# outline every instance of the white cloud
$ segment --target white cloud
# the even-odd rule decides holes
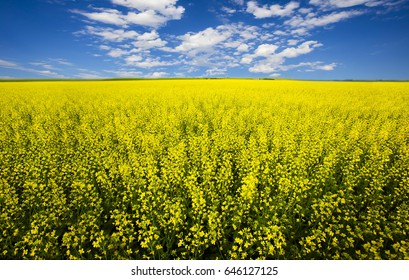
[[[309,3],[316,6],[321,10],[327,10],[346,9],[352,7],[362,6],[370,8],[376,7],[380,7],[384,10],[377,13],[387,12],[386,13],[392,10],[396,10],[401,8],[401,4],[406,3],[408,0],[310,0]]]
[[[280,56],[288,58],[292,58],[296,57],[300,55],[309,53],[314,49],[323,45],[321,44],[316,41],[308,41],[303,43],[297,47],[293,47],[287,48],[280,53]]]
[[[205,73],[206,76],[221,76],[226,74],[227,70],[228,69],[222,68],[210,68],[212,69],[207,69]]]
[[[133,44],[135,47],[143,49],[147,49],[164,47],[166,44],[166,42],[159,38],[158,39],[152,40],[143,40],[135,41]]]
[[[253,59],[262,55],[257,54],[264,54],[261,56],[266,58],[256,63],[256,64],[249,68],[249,71],[255,73],[271,73],[276,72],[283,69],[283,65],[288,58],[294,58],[304,54],[310,53],[316,48],[323,45],[315,41],[307,41],[296,47],[290,47],[285,49],[278,53],[275,52],[274,47],[267,48],[261,45],[258,48],[252,56],[246,56]],[[259,50],[261,46],[262,48]]]
[[[240,62],[243,64],[248,64],[252,63],[253,59],[253,56],[251,55],[246,55],[248,56],[244,56],[241,60]]]
[[[141,13],[130,12],[125,16],[124,17],[127,23],[128,24],[132,24],[145,26],[152,27],[156,28],[166,23],[169,19],[156,13],[155,11],[151,10],[146,10],[148,11],[140,12]]]
[[[145,76],[148,78],[159,78],[167,76],[169,74],[166,72],[154,72],[148,75]]]
[[[120,58],[124,66],[129,66],[147,69],[158,67],[164,67],[176,65],[189,65],[199,67],[210,67],[210,69],[226,69],[240,66],[240,62],[242,55],[252,49],[256,43],[270,40],[271,36],[265,31],[258,27],[246,25],[242,23],[236,24],[229,24],[212,27],[196,32],[190,32],[178,37],[173,37],[172,41],[173,47],[167,46],[168,43],[160,38],[160,35],[156,29],[143,33],[139,33],[135,31],[121,28],[99,27],[88,26],[79,34],[85,34],[100,37],[104,42],[97,47],[102,50],[106,51],[106,55],[115,58]],[[155,49],[164,52],[169,52],[165,55],[150,50]],[[258,51],[262,51],[262,46]],[[260,52],[255,55],[261,55]]]
[[[269,58],[261,61],[257,63],[253,66],[249,68],[249,71],[253,73],[272,73],[278,71],[279,66],[285,62],[285,61],[282,57],[278,56],[273,56]]]
[[[371,1],[369,1],[364,5],[368,7],[384,6],[386,9],[383,11],[388,12],[394,10],[399,10],[402,4],[406,3],[408,1],[406,0],[397,0],[393,1],[393,0],[375,0]]]
[[[175,48],[176,51],[184,53],[188,53],[192,55],[196,54],[199,52],[205,52],[211,50],[218,44],[225,41],[231,36],[231,32],[222,31],[212,28],[208,28],[204,30],[196,33],[188,33],[184,35],[179,37],[183,41],[180,45]]]
[[[0,67],[3,68],[8,68],[17,70],[25,72],[34,73],[43,76],[58,78],[63,77],[63,76],[54,71],[50,71],[55,69],[50,65],[45,63],[39,62],[41,63],[31,63],[31,65],[41,67],[47,69],[45,70],[40,70],[22,66],[16,63],[5,60],[0,59]]]
[[[282,17],[291,15],[295,9],[299,8],[299,3],[294,1],[289,2],[286,6],[282,6],[278,4],[274,4],[270,6],[266,5],[259,7],[257,2],[255,1],[249,1],[247,4],[247,12],[248,12],[254,15],[255,17],[260,19],[269,17],[278,16]]]
[[[14,63],[9,61],[3,60],[0,59],[0,67],[9,68],[13,68],[18,67],[17,64]]]
[[[224,47],[229,48],[236,48],[241,45],[241,42],[239,41],[231,41],[229,42],[225,42],[223,45]]]
[[[54,77],[55,76],[60,76],[57,73],[49,70],[36,70],[35,72],[41,75],[46,76]]]
[[[99,46],[99,49],[107,51],[111,50],[111,47],[110,47],[106,45],[103,45]]]
[[[259,45],[255,51],[254,54],[248,54],[244,56],[241,60],[241,63],[245,64],[249,64],[252,63],[253,60],[258,57],[269,57],[273,55],[278,48],[278,46],[277,45],[269,44],[261,44],[263,45]]]
[[[87,26],[84,30],[79,33],[84,34],[88,34],[98,36],[102,38],[103,40],[115,42],[122,42],[126,40],[136,39],[139,35],[140,34],[133,30],[127,31],[123,29],[104,28],[100,27]]]
[[[206,29],[195,33],[188,33],[177,38],[182,41],[172,50],[181,54],[178,60],[181,64],[210,69],[226,69],[239,67],[243,56],[250,56],[247,63],[251,63],[251,56],[248,52],[253,49],[256,44],[269,41],[271,37],[265,36],[268,32],[258,27],[246,25],[242,23],[236,24],[228,24]]]
[[[178,0],[149,0],[151,1],[143,0],[112,0],[112,3],[133,9],[136,9],[143,12],[149,11],[153,11],[161,14],[167,18],[172,19],[180,19],[185,10],[183,6],[175,6]]]
[[[308,14],[312,12],[314,10],[310,8],[301,8],[297,11],[303,14]]]
[[[172,51],[182,53],[178,59],[183,64],[198,67],[206,67],[210,69],[225,69],[239,67],[244,54],[249,57],[247,62],[251,64],[251,55],[247,53],[257,44],[270,39],[263,35],[268,32],[258,27],[246,25],[242,23],[236,24],[228,24],[206,29],[195,33],[188,33],[177,38],[182,42]]]
[[[365,4],[366,6],[371,7],[381,5],[389,1],[369,0],[310,0],[309,3],[313,5],[319,6],[323,8],[346,8]]]
[[[177,64],[176,62],[162,61],[156,58],[154,59],[149,57],[143,60],[141,57],[133,55],[125,59],[127,65],[142,68],[148,69],[151,68],[163,66],[171,66]]]
[[[94,21],[120,26],[126,27],[133,24],[149,27],[157,28],[164,25],[170,20],[180,20],[185,10],[183,6],[175,6],[177,1],[178,0],[157,0],[153,1],[139,0],[111,0],[112,3],[125,7],[129,9],[128,13],[123,13],[117,9],[95,8],[93,12],[89,12],[78,10],[72,10],[72,12],[83,16]]]
[[[40,67],[44,68],[48,70],[56,70],[55,67],[45,62],[31,62],[30,64],[34,66]]]
[[[337,65],[336,63],[330,63],[332,64],[322,65],[317,65],[313,66],[313,68],[319,70],[330,71],[334,70]]]
[[[282,75],[278,73],[274,73],[270,75],[270,77],[275,78],[279,77]]]
[[[65,59],[58,58],[56,59],[51,59],[49,60],[57,63],[61,65],[68,66],[74,66],[74,64],[70,62]]]
[[[281,30],[278,30],[273,33],[273,34],[278,36],[282,36],[289,35],[288,33]]]
[[[270,72],[282,71],[286,71],[298,68],[304,68],[306,69],[302,71],[309,72],[313,72],[319,70],[326,71],[330,71],[334,70],[337,65],[336,63],[326,64],[327,65],[323,64],[320,60],[315,62],[304,62],[296,64],[284,65],[278,65],[274,67],[266,65],[262,65],[252,70],[265,70],[267,71],[261,73],[270,73],[266,70],[270,70],[274,69],[275,70]],[[275,76],[279,76],[281,75],[275,73],[269,76],[271,76],[271,77]],[[253,71],[256,72],[258,71]]]
[[[258,47],[255,52],[255,56],[257,57],[261,56],[265,57],[270,55],[274,53],[278,48],[278,46],[271,44],[263,44],[259,46]]]
[[[138,36],[136,41],[132,43],[135,47],[143,49],[160,48],[166,46],[167,42],[161,39],[158,34],[157,31],[153,30],[154,31],[144,33],[144,34]]]
[[[261,26],[264,28],[271,28],[277,25],[274,23],[265,23]]]
[[[154,40],[160,37],[159,36],[159,35],[157,31],[154,30],[150,32],[147,32],[139,36],[138,35],[138,40],[142,40],[146,41],[150,40]]]
[[[127,25],[127,22],[123,15],[120,11],[113,9],[96,9],[99,11],[93,12],[86,12],[78,10],[72,10],[73,13],[79,14],[86,17],[91,20],[101,22],[103,23],[116,25],[125,26]]]
[[[293,46],[298,44],[297,43],[299,42],[299,40],[293,39],[289,39],[287,42],[289,46]]]
[[[125,69],[122,69],[113,71],[109,70],[106,70],[105,72],[114,74],[115,75],[118,77],[129,78],[137,77],[141,77],[143,74],[142,72],[138,71],[133,71]]]
[[[361,15],[362,13],[361,11],[349,10],[351,11],[332,12],[334,13],[324,15],[319,17],[304,18],[300,16],[296,16],[284,22],[289,26],[297,28],[304,27],[308,29],[311,29],[315,27],[320,27],[335,23],[355,16]]]
[[[286,71],[297,68],[307,68],[307,69],[303,71],[309,72],[313,72],[317,70],[327,71],[331,71],[334,70],[337,65],[336,63],[326,64],[326,65],[321,62],[321,61],[318,61],[314,62],[304,62],[297,64],[287,65],[283,65],[278,68],[282,71]]]
[[[125,60],[128,65],[131,65],[135,63],[135,62],[139,62],[143,60],[143,57],[139,55],[132,55],[128,57]]]
[[[224,25],[216,26],[212,23],[201,30],[194,30],[194,32],[163,34],[158,32],[159,28],[171,20],[180,20],[186,10],[179,0],[109,0],[113,5],[102,8],[94,8],[90,5],[82,10],[71,11],[85,17],[87,24],[83,31],[77,33],[84,35],[91,35],[94,47],[99,48],[95,55],[102,55],[124,68],[117,71],[118,76],[129,74],[151,75],[165,71],[172,73],[186,72],[186,67],[194,67],[196,75],[224,75],[232,68],[240,66],[240,70],[248,67],[250,72],[278,75],[277,71],[285,71],[296,68],[307,71],[331,71],[337,67],[337,63],[308,62],[289,64],[293,58],[308,54],[322,45],[312,39],[307,39],[315,28],[329,26],[365,13],[369,13],[369,7],[378,6],[386,7],[402,0],[310,0],[306,1],[290,0],[283,1],[229,0],[219,4],[220,11],[212,11],[219,15],[225,15]],[[250,13],[246,16],[261,19],[255,27],[241,22],[235,23],[227,23],[236,20],[243,20],[239,13]],[[38,65],[39,71],[51,71],[44,66]],[[180,69],[166,68],[179,64]],[[176,29],[160,29],[170,33]],[[140,68],[151,70],[141,72],[136,70]],[[0,59],[0,68],[4,64]],[[90,20],[96,21],[90,25]]]
[[[240,52],[247,52],[249,50],[249,46],[250,45],[244,43],[240,44],[237,48],[237,51]]]
[[[238,5],[244,5],[244,0],[230,0],[233,2]]]
[[[222,11],[223,11],[229,14],[233,14],[237,12],[237,10],[227,7],[222,7]]]
[[[248,26],[241,30],[240,29],[239,35],[246,40],[249,40],[257,38],[260,35],[258,31],[257,32],[257,27],[253,26]]]
[[[107,45],[99,45],[98,48],[102,50],[107,51],[108,56],[116,58],[124,56],[133,53],[138,52],[142,53],[155,48],[159,49],[164,47],[167,43],[167,42],[161,39],[158,32],[154,30],[140,34],[132,30],[128,31],[123,29],[103,28],[96,28],[91,26],[87,26],[82,32],[83,33],[88,34],[102,38],[102,40],[106,41]],[[112,43],[120,43],[124,41],[126,41],[126,44],[122,44],[116,47],[112,46]],[[136,48],[129,50],[132,46]]]
[[[75,76],[82,79],[100,79],[105,78],[99,75],[100,74],[88,73],[80,73]]]
[[[114,49],[110,50],[107,54],[108,56],[116,58],[123,56],[129,53],[128,52],[128,51],[120,49]]]
[[[292,35],[299,36],[304,36],[309,34],[307,28],[299,28],[291,30],[290,34]]]

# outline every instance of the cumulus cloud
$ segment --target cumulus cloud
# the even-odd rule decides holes
[[[226,12],[228,14],[233,14],[237,12],[237,10],[227,7],[222,7],[222,11]]]
[[[244,0],[231,0],[232,2],[238,5],[244,5]]]
[[[304,72],[305,71],[308,72],[312,72],[318,70],[326,71],[330,71],[334,70],[337,65],[336,63],[324,64],[320,61],[317,61],[313,62],[304,62],[296,64],[284,65],[279,66],[279,70],[283,71],[287,71],[292,69],[301,68],[305,68]]]
[[[88,26],[80,33],[83,33],[99,37],[103,40],[112,43],[120,43],[125,41],[129,43],[126,45],[121,45],[121,48],[116,48],[114,49],[110,46],[104,45],[100,45],[98,49],[109,51],[108,55],[112,57],[119,57],[131,51],[125,51],[123,47],[131,47],[130,43],[135,47],[141,50],[147,50],[155,48],[161,48],[165,46],[167,42],[161,39],[159,33],[155,30],[141,34],[136,32],[132,30],[129,31],[122,29],[105,28]]]
[[[185,8],[181,6],[176,6],[177,0],[156,0],[152,1],[142,0],[112,0],[112,3],[126,7],[131,9],[135,9],[141,11],[141,12],[152,11],[156,13],[160,14],[170,19],[180,19],[185,10]]]
[[[286,21],[285,20],[285,24],[295,28],[300,28],[312,29],[316,27],[320,27],[339,22],[355,16],[361,15],[363,12],[361,11],[351,10],[348,11],[335,12],[328,14],[316,17],[310,17],[296,16]]]
[[[266,57],[274,53],[278,48],[278,46],[277,45],[269,44],[263,44],[259,46],[258,47],[255,51],[255,55],[256,57],[261,56]]]
[[[180,45],[175,48],[176,51],[186,53],[193,55],[199,52],[204,52],[212,50],[216,45],[228,39],[231,35],[231,33],[227,31],[224,31],[212,28],[208,28],[204,30],[196,33],[188,33],[184,35],[179,37],[183,41]]]
[[[130,12],[124,17],[127,23],[128,24],[132,24],[145,26],[152,27],[156,28],[165,24],[169,19],[156,13],[155,11],[151,10],[146,10],[148,11],[140,12],[141,13]]]
[[[309,3],[313,5],[318,6],[322,8],[346,8],[361,5],[365,5],[369,7],[372,7],[382,5],[386,3],[384,2],[389,2],[391,1],[369,0],[310,0]]]
[[[112,3],[130,9],[126,14],[116,9],[96,8],[91,12],[79,10],[72,10],[73,13],[79,14],[91,20],[102,23],[126,27],[130,25],[139,25],[149,27],[157,28],[164,25],[170,20],[180,20],[185,10],[183,6],[176,6],[177,0],[157,0],[153,1],[137,0],[111,0]]]
[[[252,63],[255,58],[260,57],[269,57],[273,55],[278,48],[278,46],[277,45],[269,44],[261,44],[263,45],[259,45],[253,54],[248,54],[243,57],[241,61],[241,63],[245,64],[249,64]]]
[[[229,22],[242,12],[249,13],[260,20],[260,26],[252,26],[244,23],[227,23],[217,26],[211,25],[200,30],[179,35],[158,33],[159,28],[171,20],[181,19],[186,9],[175,0],[158,0],[154,1],[138,0],[109,0],[114,5],[110,8],[91,8],[87,11],[73,11],[101,24],[92,26],[88,23],[81,34],[95,36],[98,40],[99,56],[102,50],[106,56],[118,59],[115,64],[127,69],[121,70],[116,74],[135,74],[143,71],[132,70],[135,68],[150,69],[138,76],[169,72],[178,73],[187,67],[194,67],[197,73],[207,76],[225,75],[233,67],[247,68],[249,72],[269,74],[273,77],[278,72],[298,68],[307,71],[331,71],[337,67],[337,63],[305,62],[297,64],[289,64],[293,58],[309,54],[322,44],[307,37],[313,35],[313,29],[331,25],[367,13],[371,6],[386,5],[387,0],[311,0],[304,2],[294,0],[280,1],[270,1],[270,4],[264,4],[260,1],[229,0],[219,6],[224,15],[229,14]],[[177,69],[171,68],[176,65],[181,67]],[[110,27],[104,24],[117,25]],[[135,29],[135,25],[143,26]]]
[[[334,70],[337,65],[336,63],[333,63],[325,65],[315,64],[313,67],[313,69],[326,71],[330,71]]]
[[[289,35],[298,36],[304,36],[309,35],[308,29],[304,27],[300,28],[298,28],[294,29],[289,32]]]
[[[287,48],[280,53],[280,57],[281,56],[288,58],[292,58],[296,57],[300,55],[309,53],[314,49],[323,45],[321,44],[316,41],[308,41],[303,43],[297,47],[293,47]]]
[[[163,61],[157,58],[153,58],[149,57],[145,59],[141,57],[136,55],[132,55],[132,56],[126,58],[125,60],[127,64],[127,65],[142,68],[148,69],[156,67],[177,65],[177,62],[171,61]]]
[[[87,34],[97,36],[102,38],[103,40],[115,42],[122,42],[126,40],[136,39],[140,34],[133,30],[127,31],[123,29],[117,29],[101,27],[86,26],[85,29],[76,33],[83,34]]]
[[[259,46],[255,52],[252,56],[253,59],[260,56],[264,57],[266,58],[259,61],[249,68],[249,71],[255,73],[271,73],[276,72],[283,69],[283,65],[288,58],[294,58],[304,54],[310,53],[316,48],[322,45],[316,41],[306,41],[298,46],[286,48],[280,52],[276,53],[277,48],[273,47],[267,48],[263,46]],[[265,49],[270,50],[266,51]]]
[[[159,48],[164,47],[167,43],[167,42],[161,39],[157,31],[153,30],[154,31],[144,33],[144,34],[137,36],[136,40],[137,41],[133,42],[133,45],[138,48],[145,49]]]
[[[273,34],[278,36],[282,36],[289,35],[288,33],[281,30],[276,30]]]
[[[228,69],[222,68],[216,68],[218,67],[215,68],[207,69],[205,73],[206,76],[222,76],[226,74],[227,70]]]
[[[282,6],[278,4],[274,4],[270,6],[266,5],[264,5],[260,7],[256,1],[249,1],[247,4],[247,12],[252,14],[257,18],[261,19],[262,18],[266,18],[276,16],[282,17],[291,15],[295,9],[299,8],[299,3],[294,1],[289,2],[286,6]]]
[[[289,39],[287,42],[289,46],[293,46],[298,44],[297,43],[299,42],[299,40],[293,39]]]
[[[105,51],[108,56],[114,58],[123,58],[125,64],[131,64],[142,61],[143,59],[142,55],[149,54],[149,51],[153,49],[160,49],[166,46],[167,42],[161,39],[159,33],[155,30],[143,33],[142,34],[132,30],[117,29],[102,27],[96,27],[88,26],[80,33],[95,36],[103,40],[105,44],[97,46],[100,50]],[[139,53],[139,56],[131,55],[133,53]]]
[[[128,51],[127,51],[120,49],[114,49],[110,50],[107,54],[108,56],[116,58],[120,57],[124,55],[128,54]]]
[[[164,77],[168,75],[168,73],[166,72],[160,71],[162,72],[154,72],[145,76],[145,77],[150,78],[159,78]]]
[[[249,50],[249,46],[250,45],[244,43],[240,44],[237,48],[237,51],[240,52],[247,52]]]
[[[79,10],[72,10],[73,13],[79,14],[91,20],[108,24],[117,25],[127,25],[127,22],[123,15],[120,11],[113,9],[99,9],[95,8],[96,12],[87,12]]]
[[[139,25],[156,28],[162,25],[168,21],[168,19],[155,13],[155,12],[150,10],[148,11],[138,13],[132,12],[128,12],[127,14],[123,14],[119,11],[114,9],[97,9],[100,11],[92,12],[86,12],[78,10],[74,10],[73,12],[81,15],[91,20],[108,24],[126,27],[132,24]]]
[[[257,42],[261,42],[265,39],[259,32],[262,30],[258,27],[246,25],[242,23],[236,24],[227,24],[209,28],[196,32],[190,32],[176,38],[179,42],[176,47],[172,48],[160,49],[180,54],[179,60],[184,64],[199,67],[207,67],[210,69],[218,69],[231,68],[240,66],[240,61],[243,55],[250,51]]]
[[[311,8],[301,8],[297,11],[303,14],[308,14],[312,12],[314,10]]]
[[[240,29],[239,36],[246,40],[249,40],[257,38],[260,34],[258,31],[258,28],[255,26],[247,26],[244,28]]]
[[[132,65],[137,62],[139,62],[143,60],[143,57],[139,55],[130,55],[132,56],[128,56],[125,60],[128,65]]]

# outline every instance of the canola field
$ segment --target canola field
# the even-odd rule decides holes
[[[409,259],[409,82],[317,82],[226,79],[222,80],[185,80],[0,82],[0,259],[332,259]]]

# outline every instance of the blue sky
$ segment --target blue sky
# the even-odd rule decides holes
[[[81,78],[85,79],[131,77],[276,77],[300,79],[409,79],[409,0],[291,0],[282,1],[260,0],[253,1],[241,0],[189,0],[103,0],[97,1],[81,0],[0,0],[0,78]]]

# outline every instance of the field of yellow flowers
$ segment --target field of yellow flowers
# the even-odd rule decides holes
[[[185,80],[6,82],[0,84],[0,259],[409,259],[409,83],[387,82],[314,82],[229,79],[225,80]]]

